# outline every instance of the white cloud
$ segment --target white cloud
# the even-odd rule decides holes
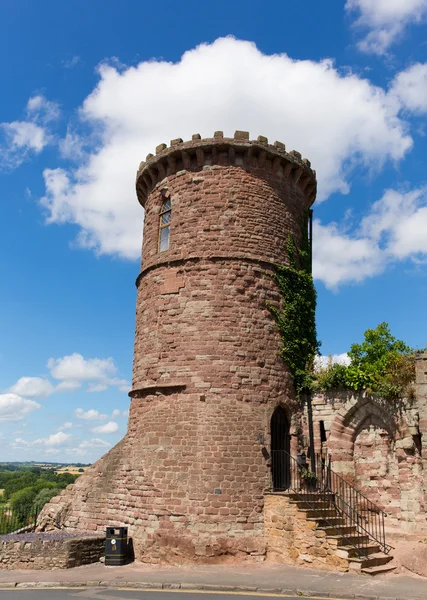
[[[314,363],[315,371],[321,368],[325,368],[329,364],[334,364],[349,365],[351,361],[347,353],[341,353],[343,354],[338,354],[326,356],[320,355],[316,356]]]
[[[103,380],[111,374],[115,373],[117,369],[112,358],[103,359],[95,358],[84,359],[81,354],[76,353],[60,358],[50,358],[47,363],[49,369],[53,378],[56,379],[71,381],[91,381]]]
[[[15,443],[20,446],[28,447],[39,446],[54,447],[61,446],[69,442],[71,438],[71,434],[66,434],[61,431],[55,434],[51,434],[48,438],[42,438],[32,441],[27,441],[21,438],[16,438]]]
[[[367,214],[352,232],[348,232],[345,227],[332,223],[325,226],[318,221],[314,222],[313,274],[316,279],[323,281],[328,288],[336,289],[340,284],[358,282],[382,272],[391,264],[408,259],[414,263],[427,261],[427,187],[406,192],[386,190],[381,199],[374,203]]]
[[[80,388],[82,384],[78,381],[74,381],[64,380],[59,383],[55,388],[55,392],[72,392]]]
[[[355,25],[368,31],[367,35],[358,45],[363,52],[370,52],[381,55],[385,54],[390,46],[400,38],[408,25],[424,21],[427,16],[427,0],[347,0],[345,7],[349,11],[357,11],[359,15]]]
[[[72,436],[61,431],[55,434],[51,434],[48,438],[42,438],[35,441],[34,444],[40,444],[48,446],[58,446],[62,445],[70,440]]]
[[[66,135],[59,143],[59,149],[61,157],[66,159],[77,160],[81,160],[85,158],[84,145],[82,138],[75,133],[68,129]]]
[[[404,193],[393,190],[387,190],[381,199],[373,205],[369,215],[364,218],[361,225],[362,232],[378,243],[382,243],[387,254],[394,259],[401,260],[408,258],[415,260],[424,260],[427,256],[427,188],[423,188]]]
[[[127,409],[123,411],[121,411],[118,409],[114,409],[112,412],[112,418],[124,417],[128,417],[129,415],[129,410]]]
[[[21,377],[14,385],[9,388],[9,391],[21,396],[28,398],[41,398],[46,397],[53,393],[54,388],[49,380],[38,377]]]
[[[112,421],[110,421],[104,425],[98,426],[92,429],[91,430],[92,433],[103,434],[108,434],[117,432],[119,428],[117,423]]]
[[[89,420],[106,420],[109,416],[105,414],[101,414],[98,410],[94,409],[90,409],[87,411],[85,411],[81,408],[77,408],[75,411],[75,416],[80,419]]]
[[[350,170],[357,166],[380,168],[386,160],[400,160],[411,147],[412,141],[406,132],[406,124],[398,118],[399,105],[383,90],[354,74],[341,73],[331,61],[294,60],[286,55],[264,55],[251,43],[225,38],[185,53],[178,64],[161,61],[142,62],[137,67],[119,68],[105,64],[100,67],[100,82],[84,102],[79,114],[85,130],[92,128],[89,136],[81,135],[81,145],[89,140],[93,150],[82,158],[75,169],[46,169],[44,173],[46,192],[41,202],[47,212],[47,223],[72,223],[78,226],[77,244],[101,254],[110,254],[133,260],[140,255],[143,213],[136,200],[134,185],[135,171],[140,161],[160,143],[175,138],[191,139],[191,134],[198,132],[205,137],[212,136],[215,130],[222,129],[229,137],[237,129],[249,130],[254,138],[260,134],[284,141],[289,149],[295,148],[310,159],[319,176],[319,200],[324,199],[334,191],[348,192]]]
[[[49,144],[52,138],[47,127],[48,123],[58,118],[60,112],[57,104],[49,101],[40,94],[29,99],[26,110],[26,119],[21,121],[6,122],[0,123],[0,168],[12,169],[18,167],[31,153],[38,154]]]
[[[99,438],[91,438],[93,439],[83,441],[83,442],[79,444],[79,448],[83,449],[88,448],[106,448],[111,446],[112,445],[108,442]]]
[[[63,430],[63,429],[67,430],[68,429],[72,429],[73,427],[73,423],[68,421],[69,422],[66,422],[59,427],[58,426],[58,430]]]
[[[57,103],[49,101],[42,95],[37,95],[30,98],[27,104],[27,118],[42,124],[46,124],[59,118],[60,114],[60,109]]]
[[[64,68],[69,69],[73,68],[79,63],[81,59],[80,56],[75,55],[72,58],[62,61],[62,66],[63,64]]]
[[[35,401],[20,397],[20,396],[14,393],[7,393],[3,394],[0,394],[0,422],[9,422],[18,421],[24,419],[27,415],[35,410],[40,409],[41,405]]]
[[[121,391],[129,391],[130,385],[128,381],[114,376],[117,370],[112,357],[104,359],[98,358],[93,358],[85,359],[81,354],[76,353],[60,358],[50,358],[47,363],[49,369],[52,377],[61,381],[56,388],[57,391],[72,391],[78,387],[84,382],[88,384],[86,390],[88,392],[101,392],[106,390],[111,386],[117,387]]]
[[[331,223],[327,225],[323,225],[315,219],[313,229],[313,275],[315,279],[323,281],[326,287],[334,290],[340,285],[348,283],[360,282],[367,278],[381,273],[385,267],[383,254],[375,242],[370,238],[348,233],[338,223]]]
[[[394,94],[406,109],[415,113],[423,114],[427,114],[427,63],[415,63],[406,70],[399,73],[394,80],[391,87],[391,94]]]
[[[17,168],[27,157],[32,152],[36,154],[40,153],[48,143],[48,137],[44,129],[34,123],[22,121],[15,121],[10,123],[0,123],[0,135],[3,139],[0,138],[0,146],[1,156],[0,167],[8,169]]]

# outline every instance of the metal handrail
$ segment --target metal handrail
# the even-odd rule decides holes
[[[272,451],[272,467],[273,491],[292,491],[324,522],[328,528],[335,529],[343,527],[355,527],[357,531],[353,534],[338,534],[344,542],[355,550],[358,556],[368,556],[369,552],[368,547],[373,540],[384,553],[389,553],[392,547],[385,542],[385,513],[351,484],[331,469],[330,462],[326,463],[320,455],[315,456],[315,473],[311,472],[307,463],[299,462],[285,450]],[[338,525],[331,522],[322,512],[327,508],[334,509],[340,521]],[[324,508],[319,509],[316,504],[320,499]],[[309,495],[315,495],[315,500],[311,499]]]

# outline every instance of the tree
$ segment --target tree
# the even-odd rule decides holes
[[[365,390],[370,393],[389,399],[411,395],[410,387],[415,377],[415,352],[406,343],[392,336],[388,323],[382,322],[374,329],[365,330],[364,342],[352,344],[349,352],[350,364],[346,366],[334,364],[329,364],[324,368],[318,370],[316,377],[318,389],[325,391],[342,387],[356,391]]]
[[[59,494],[61,490],[58,488],[44,488],[38,493],[33,502],[33,506],[34,514],[39,513],[43,506],[53,498]]]
[[[37,493],[32,487],[28,487],[15,492],[10,499],[10,505],[14,516],[19,524],[20,525],[25,525],[30,517],[34,516],[33,513],[33,503],[37,494]]]

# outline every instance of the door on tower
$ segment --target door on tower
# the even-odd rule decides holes
[[[289,422],[285,410],[279,405],[275,410],[272,416],[270,425],[271,429],[271,435],[272,485],[274,491],[287,490],[290,486],[290,443]]]

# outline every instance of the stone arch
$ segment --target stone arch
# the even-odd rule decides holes
[[[384,407],[374,400],[368,397],[351,397],[339,411],[331,426],[331,432],[328,441],[328,451],[331,457],[335,470],[351,481],[354,481],[355,474],[354,461],[354,446],[356,437],[367,420],[374,419],[378,427],[383,427],[393,441],[399,437],[399,429],[395,419],[392,414],[388,413]]]
[[[422,501],[422,482],[418,472],[420,459],[415,455],[413,440],[406,416],[381,399],[363,396],[358,398],[350,397],[339,410],[331,426],[331,432],[327,444],[332,463],[332,469],[340,474],[386,512],[388,525],[393,526],[406,522],[405,528],[410,529],[415,526],[416,515],[420,513]]]
[[[396,439],[399,435],[399,427],[393,415],[389,412],[378,402],[373,399],[367,397],[363,397],[352,404],[342,420],[343,426],[355,432],[358,431],[365,421],[369,418],[373,418],[385,428],[389,434],[391,438]]]

